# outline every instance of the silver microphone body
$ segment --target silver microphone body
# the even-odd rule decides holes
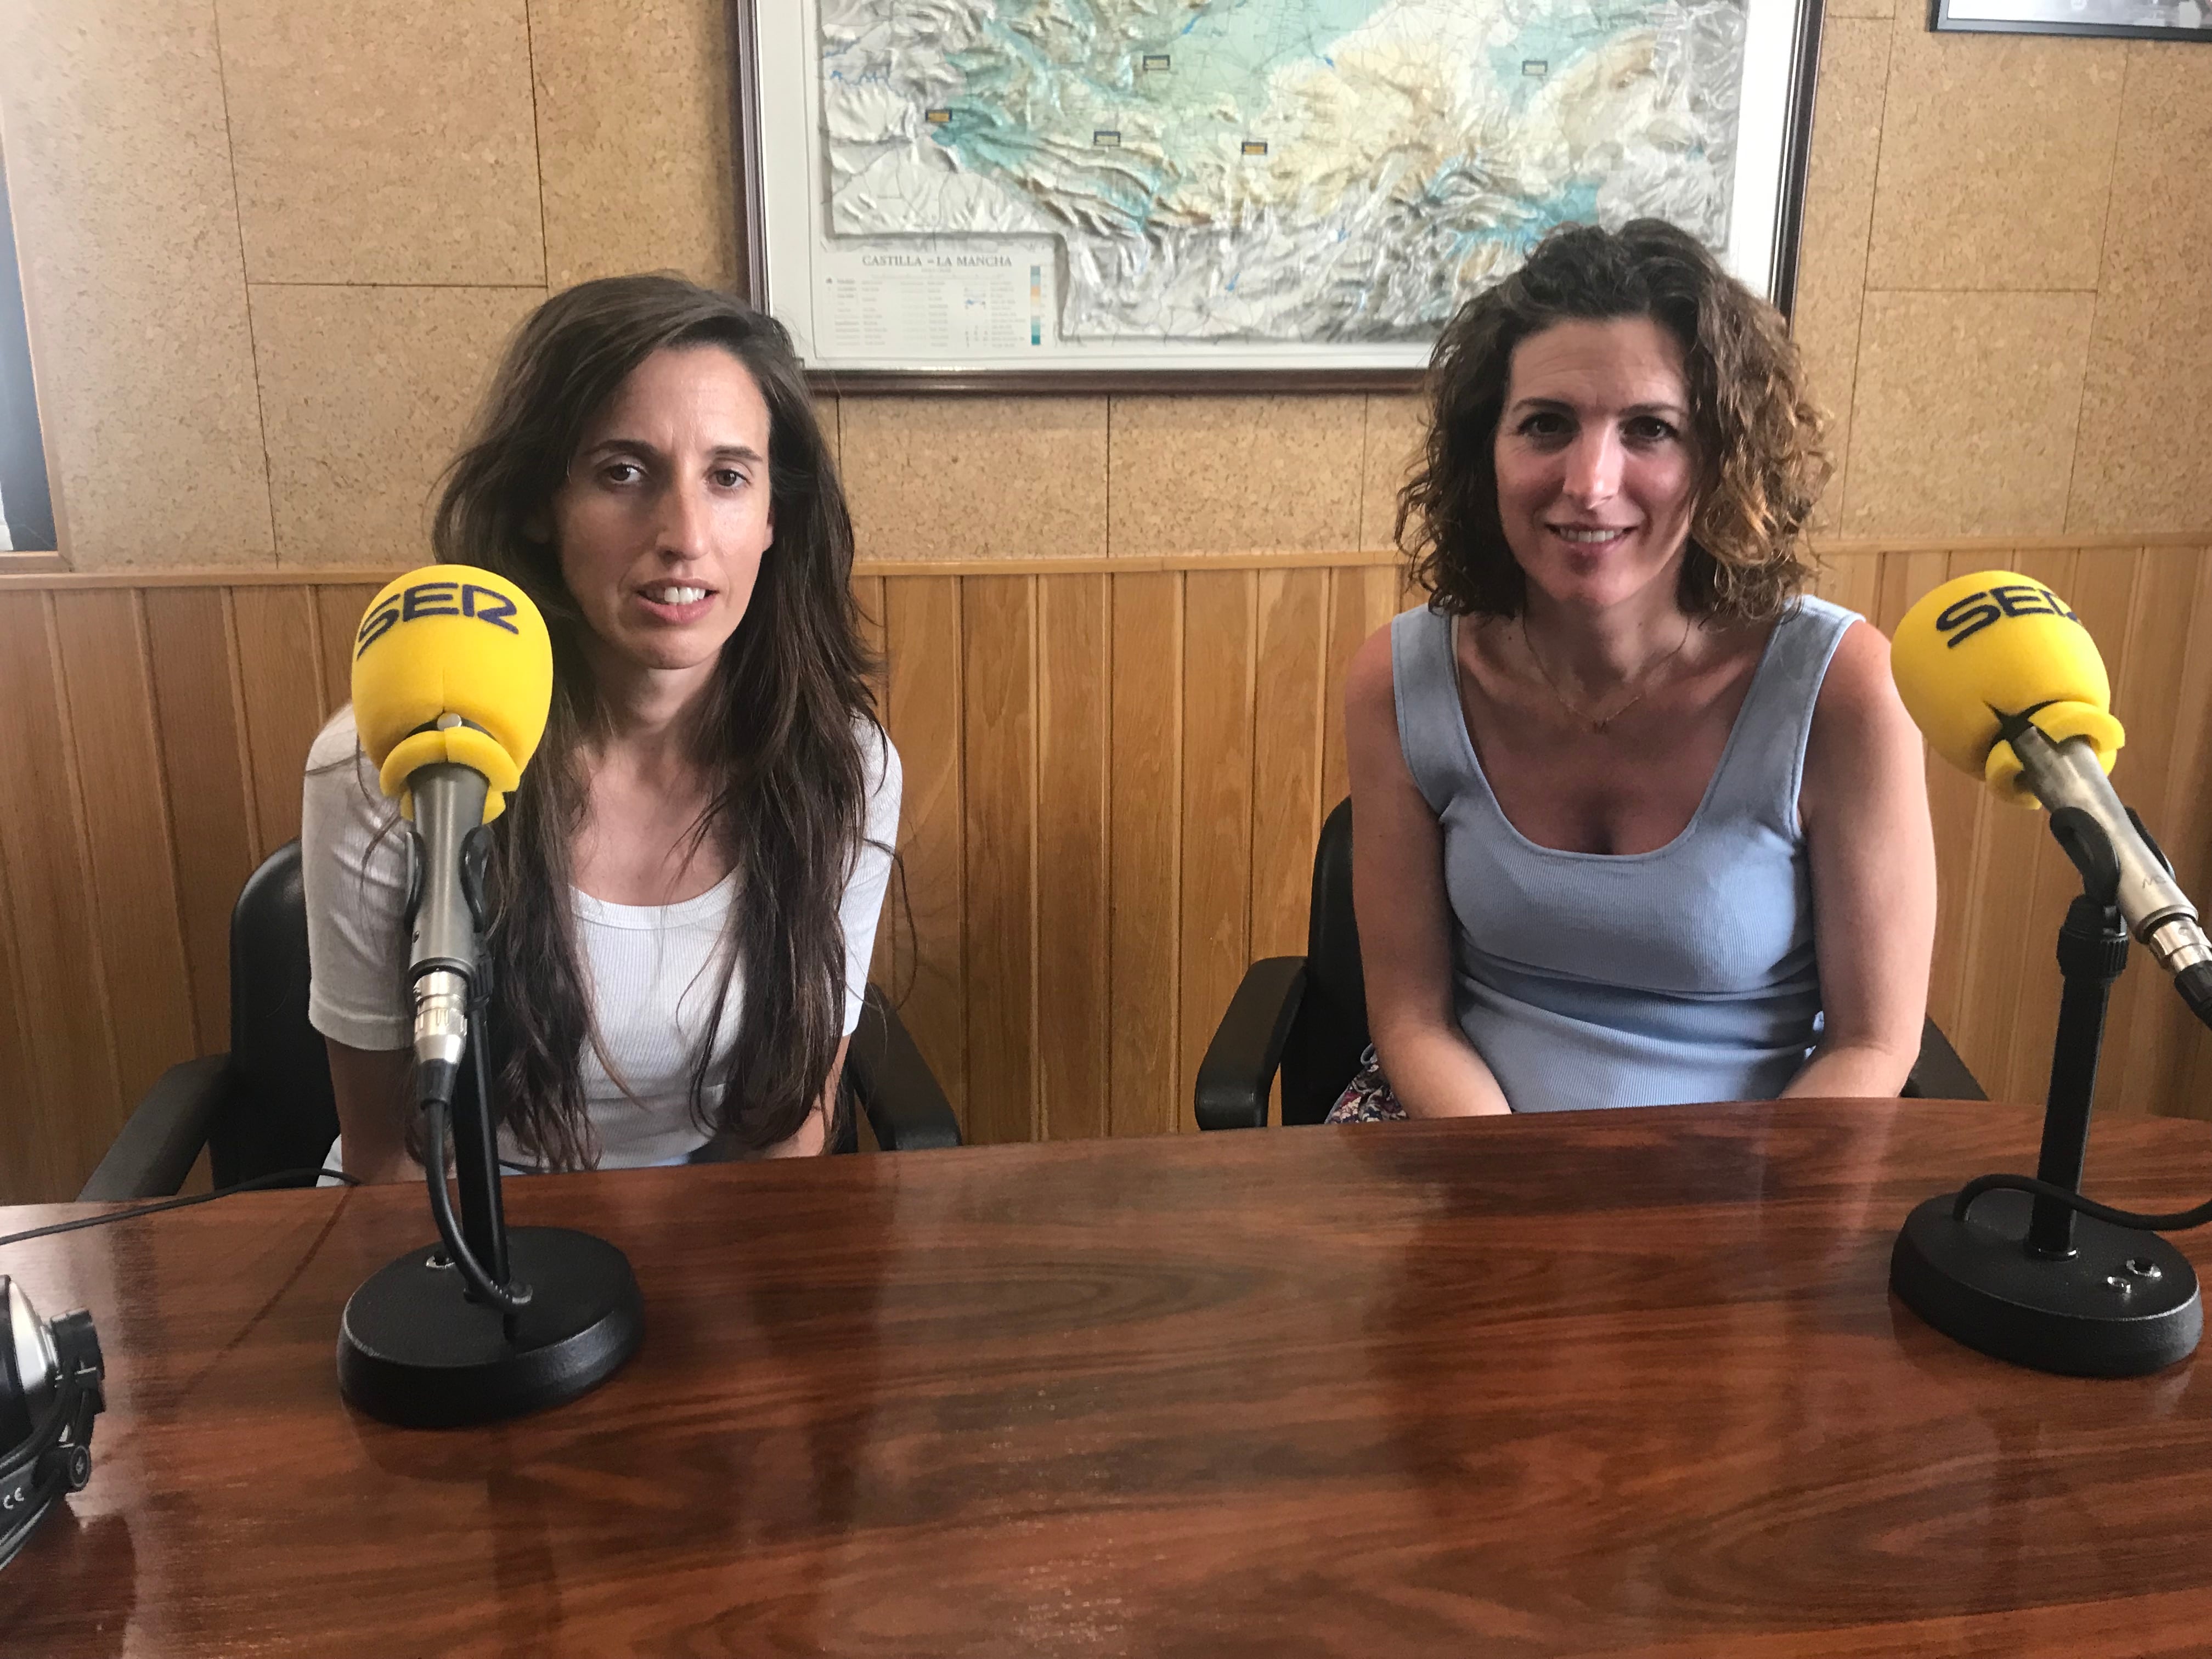
[[[458,1068],[467,1041],[467,1006],[477,977],[478,932],[463,877],[464,842],[483,821],[489,786],[483,773],[454,763],[435,763],[421,767],[408,779],[422,862],[419,897],[413,924],[409,974],[415,1004],[414,1048],[418,1066]]]
[[[2160,855],[2148,843],[2112,787],[2090,741],[2075,737],[2056,744],[2030,723],[2008,739],[2022,767],[2022,781],[2048,811],[2071,807],[2087,815],[2104,830],[2119,871],[2117,902],[2130,933],[2173,975],[2212,961],[2212,946],[2195,906],[2185,896]]]

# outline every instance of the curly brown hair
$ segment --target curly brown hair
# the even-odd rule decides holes
[[[1680,345],[1702,475],[1677,596],[1688,614],[1747,621],[1771,619],[1790,605],[1810,575],[1803,527],[1832,468],[1822,443],[1825,417],[1808,398],[1799,356],[1781,314],[1729,274],[1695,238],[1664,221],[1642,218],[1614,232],[1591,226],[1564,226],[1546,235],[1518,271],[1468,300],[1446,327],[1432,355],[1427,385],[1431,420],[1420,466],[1400,493],[1395,538],[1413,561],[1413,576],[1447,613],[1516,617],[1526,605],[1526,580],[1505,540],[1498,508],[1493,447],[1516,347],[1561,321],[1650,318]]]

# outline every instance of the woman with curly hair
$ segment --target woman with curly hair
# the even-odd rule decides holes
[[[1673,226],[1642,220],[1617,231],[1570,227],[1545,238],[1520,271],[1468,302],[1436,348],[1426,455],[1401,498],[1398,532],[1431,599],[1365,641],[1346,687],[1356,902],[1374,1053],[1332,1121],[1899,1091],[1917,1053],[1936,906],[1920,741],[1892,685],[1884,637],[1847,611],[1804,594],[1803,529],[1828,467],[1784,321]]]

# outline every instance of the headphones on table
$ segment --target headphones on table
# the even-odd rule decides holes
[[[83,1489],[92,1472],[90,1443],[94,1418],[104,1409],[104,1364],[92,1316],[82,1310],[43,1322],[26,1294],[4,1274],[0,1274],[0,1569],[10,1561],[54,1504],[66,1494]]]

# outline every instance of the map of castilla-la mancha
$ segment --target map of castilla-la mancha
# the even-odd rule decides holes
[[[1745,26],[1744,0],[820,0],[819,46],[829,231],[836,237],[1052,235],[1063,249],[1060,330],[1063,337],[1346,342],[1431,338],[1460,298],[1507,270],[1554,223],[1663,216],[1723,248],[1733,177]]]

